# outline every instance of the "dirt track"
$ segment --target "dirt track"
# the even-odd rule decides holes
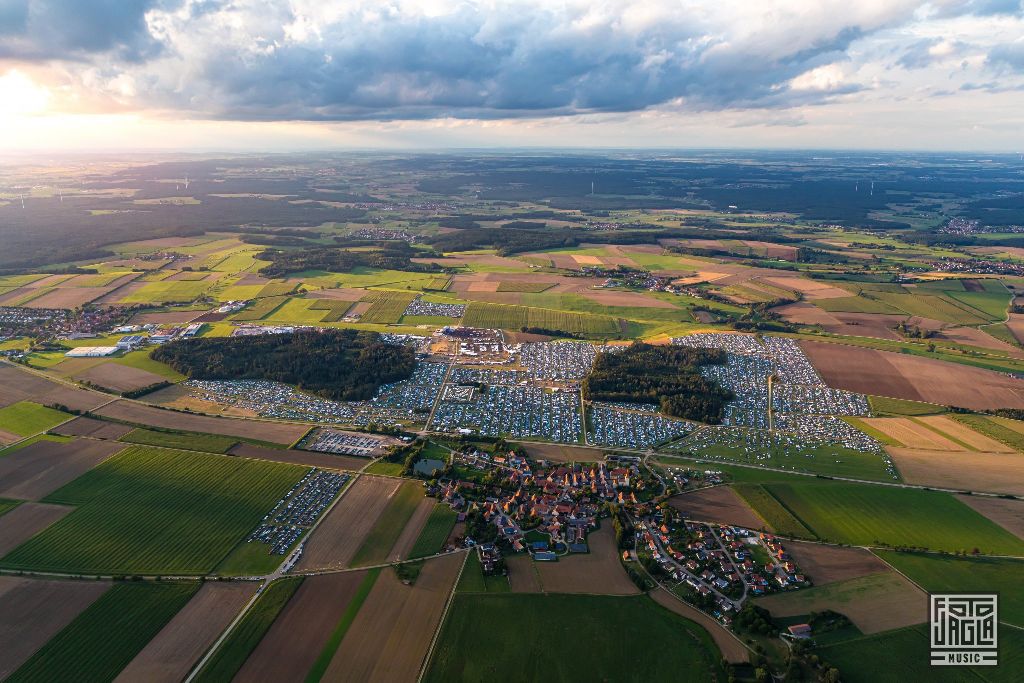
[[[4,556],[22,543],[60,519],[73,510],[73,507],[69,506],[30,502],[26,502],[19,505],[14,509],[0,516],[0,557]]]
[[[254,582],[206,583],[192,598],[136,656],[115,680],[119,683],[129,683],[135,681],[150,683],[173,683],[183,680],[193,666],[255,593],[258,584]]]
[[[0,497],[28,500],[38,500],[73,480],[124,448],[124,443],[86,439],[77,439],[69,442],[40,441],[20,449],[0,459]]]
[[[0,679],[4,679],[13,672],[33,654],[104,593],[110,586],[108,582],[94,581],[53,581],[4,576],[0,576],[0,603],[3,607],[0,611]]]
[[[750,652],[739,642],[727,632],[723,626],[709,616],[675,598],[664,588],[651,591],[650,596],[654,601],[673,612],[690,620],[704,627],[721,651],[724,658],[731,663],[745,663],[749,661]]]
[[[727,486],[718,486],[677,495],[670,499],[670,505],[692,519],[738,525],[752,529],[771,528],[733,489]]]
[[[465,558],[464,552],[426,561],[414,586],[403,585],[392,570],[384,569],[342,642],[322,680],[327,681],[394,682],[415,681],[426,657],[430,643],[440,623],[444,608]]]
[[[303,570],[308,569],[348,566],[360,546],[401,484],[400,480],[375,477],[360,476],[313,533],[307,543],[298,567]]]
[[[306,578],[233,680],[237,683],[272,681],[276,683],[294,682],[302,683],[365,577],[366,572],[345,572]]]

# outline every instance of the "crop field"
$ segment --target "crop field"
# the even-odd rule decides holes
[[[1020,582],[1024,574],[1024,560],[929,555],[888,551],[877,551],[880,557],[929,592],[999,593],[999,619],[1024,628],[1024,593],[1020,589]]]
[[[1021,423],[1021,430],[1016,430],[1007,425],[1008,418],[1000,418],[981,415],[958,414],[953,416],[953,419],[966,425],[972,429],[996,440],[1018,451],[1024,451],[1024,423]]]
[[[875,299],[859,296],[850,296],[815,300],[813,304],[826,311],[831,312],[877,314],[901,314],[900,310]]]
[[[497,292],[514,292],[537,293],[543,292],[553,287],[555,283],[549,282],[542,282],[523,280],[503,280],[498,283]]]
[[[185,303],[193,301],[202,295],[213,284],[207,281],[160,281],[147,283],[142,287],[124,297],[120,302],[126,304],[136,303],[151,304],[176,303]]]
[[[432,682],[463,680],[511,681],[538,680],[642,681],[669,679],[676,681],[724,680],[719,651],[703,628],[659,606],[647,596],[619,597],[607,596],[514,594],[499,595],[456,593],[424,680]],[[566,656],[566,643],[600,643],[600,647],[589,647],[583,657]]]
[[[47,430],[71,418],[71,415],[28,401],[20,401],[0,409],[0,430],[22,436],[30,436]]]
[[[304,467],[134,445],[49,496],[47,501],[78,506],[74,511],[0,560],[3,566],[58,571],[78,571],[94,573],[207,573],[250,532],[270,509],[305,473]]]
[[[97,414],[112,419],[140,425],[154,426],[169,430],[235,436],[248,440],[284,444],[294,443],[308,431],[308,426],[279,422],[230,419],[166,410],[138,403],[119,400],[104,406],[96,411]]]
[[[751,506],[770,526],[777,533],[789,536],[806,537],[813,537],[814,535],[807,527],[778,501],[762,484],[737,484],[732,487],[739,496]]]
[[[674,497],[669,500],[672,507],[682,512],[687,519],[716,522],[723,524],[732,524],[754,529],[758,529],[766,525],[766,521],[760,518],[753,510],[737,493],[732,486],[715,486],[685,493]]]
[[[265,588],[255,603],[247,612],[199,673],[195,679],[199,683],[218,683],[231,680],[239,670],[270,628],[287,603],[304,581],[304,576],[291,576],[278,579]]]
[[[868,400],[872,413],[876,415],[891,415],[914,416],[936,414],[946,412],[947,408],[935,404],[869,395]]]
[[[288,296],[274,296],[257,300],[233,316],[233,319],[237,321],[253,321],[262,319],[272,313],[281,306],[288,300]]]
[[[4,457],[0,458],[0,497],[4,497],[22,500],[39,500],[83,474],[123,448],[120,443],[90,439],[66,439],[58,437],[40,436],[23,442],[4,452]]]
[[[402,483],[398,490],[390,499],[387,506],[380,515],[373,527],[365,538],[352,560],[353,566],[359,566],[377,564],[385,561],[423,497],[422,486],[415,482],[407,481]]]
[[[953,552],[977,548],[986,553],[1016,555],[1024,554],[1024,541],[1020,540],[948,494],[923,490],[914,490],[830,482],[802,482],[789,484],[775,483],[767,484],[763,487],[812,532],[823,540],[860,545],[882,545],[926,548]],[[757,501],[749,501],[757,508]]]
[[[501,329],[518,330],[524,327],[532,327],[562,331],[574,334],[602,336],[616,336],[622,333],[618,319],[608,316],[560,311],[530,307],[471,302],[467,307],[463,322],[465,326]]]
[[[370,308],[359,318],[362,323],[382,324],[391,324],[399,322],[409,304],[417,294],[413,292],[391,291],[375,291],[367,294],[364,300],[373,302]]]
[[[199,583],[122,583],[114,586],[83,612],[26,662],[7,680],[13,682],[35,682],[46,683],[67,679],[69,672],[74,672],[77,680],[112,680],[131,660],[189,600],[199,587]]]
[[[457,517],[456,513],[446,504],[438,503],[432,509],[424,527],[409,554],[410,558],[429,556],[440,551],[451,532]]]
[[[971,307],[944,296],[937,296],[914,294],[893,294],[881,292],[872,292],[872,296],[885,303],[910,315],[962,325],[974,325],[992,321],[993,317]]]
[[[235,438],[224,436],[182,432],[166,432],[137,428],[120,438],[121,441],[135,444],[157,446],[168,448],[198,451],[223,454],[228,452],[239,441]]]

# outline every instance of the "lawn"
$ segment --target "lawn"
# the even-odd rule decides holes
[[[48,683],[62,680],[111,681],[186,603],[199,588],[199,583],[121,583],[114,586],[78,616],[20,667],[7,681],[19,683]]]
[[[456,593],[425,676],[424,681],[513,681],[534,680],[567,681],[648,681],[657,680],[694,681],[725,680],[718,649],[701,627],[665,609],[646,596],[624,597],[580,595],[496,594]]]
[[[765,484],[764,488],[821,540],[860,545],[881,545],[926,548],[953,552],[978,548],[982,553],[1016,555],[1024,554],[1024,542],[946,493],[915,489],[904,489],[847,483],[807,481],[803,482]]]
[[[416,482],[406,480],[392,498],[352,560],[352,566],[363,566],[383,563],[401,534],[423,496],[422,486]]]
[[[533,327],[584,335],[603,336],[619,336],[622,332],[617,318],[609,316],[551,310],[531,307],[472,302],[468,304],[462,325],[471,327],[494,328],[512,330],[518,330],[524,327]]]
[[[31,436],[47,430],[71,418],[71,415],[28,401],[22,401],[0,408],[0,429],[24,437]]]
[[[0,561],[0,565],[11,568],[94,573],[153,574],[198,574],[210,572],[256,525],[307,471],[304,467],[246,459],[142,446],[131,446],[47,497],[46,502],[74,505],[77,509],[18,547]]]
[[[211,683],[231,680],[246,661],[304,579],[302,576],[292,576],[279,579],[265,588],[251,607],[199,673],[195,679],[196,683]]]
[[[880,557],[929,592],[964,593],[999,593],[999,619],[1024,628],[1024,591],[1020,591],[1020,583],[1024,576],[1024,561],[1020,560],[988,558],[978,558],[878,551]]]
[[[141,428],[136,428],[119,439],[124,442],[162,447],[222,454],[238,443],[238,439],[233,437],[184,432],[169,432],[157,431]]]
[[[446,504],[438,503],[431,512],[424,528],[417,539],[410,553],[409,558],[425,557],[439,552],[450,534],[456,521],[457,514]]]

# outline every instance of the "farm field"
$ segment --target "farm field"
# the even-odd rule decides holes
[[[928,618],[928,605],[927,594],[899,574],[890,570],[792,592],[786,592],[755,599],[754,603],[769,610],[774,617],[789,617],[830,610],[846,615],[862,633],[871,634],[925,622]]]
[[[158,446],[168,448],[201,451],[221,454],[226,453],[239,442],[235,438],[215,435],[178,432],[157,431],[140,428],[136,428],[121,437],[121,441],[134,444]]]
[[[318,453],[304,450],[269,448],[242,442],[236,445],[228,450],[228,454],[249,458],[332,469],[338,469],[355,471],[364,467],[370,460],[361,457]]]
[[[877,551],[878,556],[929,592],[999,593],[999,620],[1024,628],[1024,594],[1019,589],[1020,582],[1024,575],[1024,560],[943,556],[885,551]]]
[[[200,683],[215,683],[232,679],[265,635],[288,602],[305,580],[304,576],[290,576],[276,580],[264,589],[255,602],[201,669],[194,680]]]
[[[991,416],[963,414],[954,416],[955,420],[1017,451],[1024,452],[1024,423],[1006,418]]]
[[[58,571],[152,574],[197,574],[209,572],[245,536],[305,472],[301,467],[140,446],[133,446],[49,496],[45,501],[76,506],[74,511],[0,559],[0,566]],[[166,515],[156,516],[147,511],[165,509]]]
[[[732,487],[735,491],[753,510],[757,517],[765,520],[767,527],[777,533],[790,536],[805,537],[814,537],[814,533],[799,519],[789,510],[763,485],[754,483],[737,484]]]
[[[115,680],[121,683],[144,680],[148,683],[174,683],[185,679],[193,666],[255,594],[258,584],[251,582],[239,583],[205,583],[188,602],[131,661]]]
[[[117,423],[85,417],[78,417],[68,422],[63,424],[51,430],[52,434],[68,436],[86,436],[98,439],[116,440],[133,430],[131,427]]]
[[[22,577],[0,576],[0,603],[4,607],[0,612],[0,679],[5,679],[82,612],[111,588],[109,582],[31,579]]]
[[[40,439],[0,458],[0,497],[30,500],[39,500],[90,470],[124,448],[124,444],[81,438],[56,441],[46,439]]]
[[[816,587],[832,583],[888,571],[887,565],[870,551],[861,548],[837,546],[809,542],[789,541],[785,546],[805,575],[811,579]]]
[[[909,483],[951,489],[1017,495],[1024,495],[1024,457],[1019,453],[984,453],[963,451],[910,449],[889,447],[887,449],[904,480]]]
[[[338,502],[308,539],[298,566],[301,570],[320,568],[349,566],[386,507],[401,485],[400,481],[377,477],[361,476],[351,484]],[[389,546],[381,552],[388,553]]]
[[[423,496],[419,501],[397,539],[393,544],[387,557],[387,561],[397,561],[409,559],[415,557],[412,553],[414,547],[425,531],[428,522],[434,511],[437,504],[435,499]],[[454,523],[454,512],[451,518]]]
[[[860,484],[801,482],[789,484],[776,483],[765,484],[764,488],[812,532],[823,540],[860,545],[878,545],[922,547],[953,552],[978,548],[985,553],[1019,555],[1024,551],[1023,542],[948,494],[921,490],[897,489]],[[758,502],[752,501],[755,509],[759,509]]]
[[[425,524],[408,554],[410,558],[424,557],[440,552],[449,536],[456,522],[457,514],[447,505],[440,503],[435,503],[432,508]]]
[[[410,586],[404,585],[393,570],[382,570],[362,607],[347,631],[323,676],[324,680],[346,679],[373,682],[386,682],[402,680],[415,680],[422,667],[435,631],[440,625],[444,609],[465,560],[465,553],[455,553],[443,557],[426,560],[414,584]],[[380,657],[381,643],[390,656]]]
[[[109,396],[99,393],[76,388],[44,378],[34,373],[0,362],[0,406],[5,407],[20,401],[30,400],[42,405],[60,404],[74,410],[90,410],[110,400]]]
[[[962,502],[1020,538],[1024,539],[1024,501],[1013,499],[962,495],[958,499]]]
[[[353,566],[362,566],[382,563],[390,557],[392,549],[398,541],[404,529],[423,500],[422,486],[412,481],[403,481],[393,494],[388,497],[387,504],[365,537],[361,545],[351,560]]]
[[[47,430],[71,418],[69,414],[27,401],[22,401],[0,408],[0,430],[24,437],[30,436]]]
[[[399,322],[406,308],[415,297],[415,293],[391,291],[375,291],[368,294],[365,298],[373,303],[366,312],[361,315],[360,321],[364,323],[379,324],[390,324]]]
[[[601,680],[634,681],[656,680],[670,670],[675,681],[707,681],[713,675],[721,676],[718,650],[704,629],[662,607],[646,596],[618,597],[609,596],[456,594],[424,681],[481,680],[497,681],[550,680]],[[581,658],[565,657],[561,644],[568,640],[603,643]],[[534,634],[542,632],[547,636],[539,642]],[[646,624],[642,630],[632,626],[639,623]],[[616,633],[616,638],[606,638],[607,633]]]
[[[24,502],[19,504],[4,504],[0,509],[0,558],[25,541],[63,517],[70,512],[73,507],[31,502]]]
[[[10,676],[7,681],[47,683],[62,679],[71,670],[83,680],[112,680],[189,600],[199,587],[198,583],[167,583],[124,583],[115,585],[81,613]]]
[[[519,330],[523,327],[531,327],[599,337],[618,336],[623,332],[617,319],[613,317],[518,306],[471,302],[467,307],[462,323],[467,326],[513,330]]]
[[[639,590],[627,574],[621,563],[611,524],[606,522],[599,529],[588,534],[587,541],[591,552],[584,554],[571,554],[554,562],[535,562],[535,568],[543,593],[629,595],[639,594]]]

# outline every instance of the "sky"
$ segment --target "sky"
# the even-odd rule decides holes
[[[1024,147],[1024,13],[1021,0],[587,0],[290,0],[0,0],[0,150],[116,151],[121,150],[272,151],[359,148],[403,149],[522,147],[818,148],[1021,152]]]

